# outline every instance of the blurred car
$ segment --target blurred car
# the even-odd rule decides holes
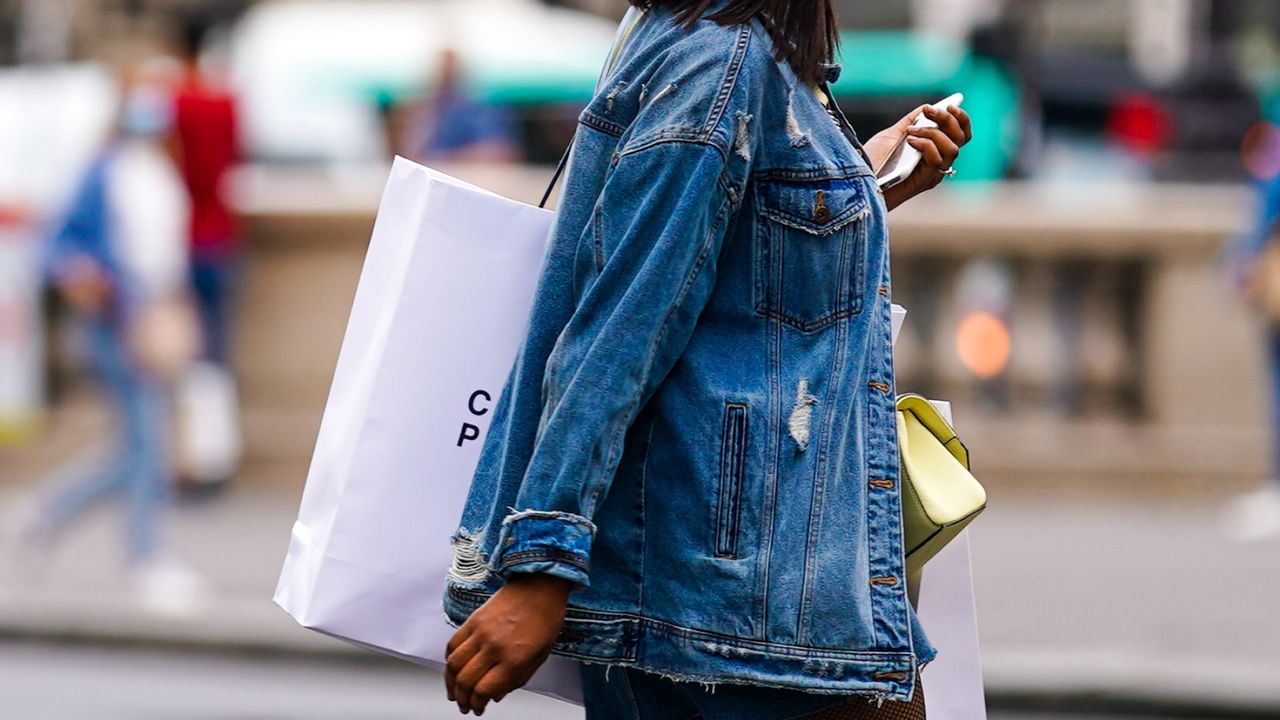
[[[1241,139],[1261,115],[1258,89],[1252,86],[1239,51],[1243,37],[1280,19],[1277,4],[1268,0],[1222,0],[1119,4],[1108,0],[1024,0],[1007,11],[1003,46],[1017,46],[1009,55],[1032,93],[1047,138],[1058,143],[1091,149],[1093,165],[1113,162],[1116,148],[1139,160],[1145,175],[1158,180],[1220,181],[1242,179],[1239,151]]]
[[[563,7],[552,7],[530,0],[380,0],[360,2],[266,2],[253,7],[234,30],[232,54],[235,82],[241,94],[250,153],[259,160],[352,162],[367,161],[387,155],[378,108],[411,98],[429,88],[443,50],[453,49],[462,57],[471,89],[482,99],[512,108],[525,131],[526,156],[533,161],[554,161],[567,138],[565,132],[548,132],[544,126],[571,120],[592,95],[597,76],[617,27],[612,19]],[[843,76],[833,88],[860,128],[889,125],[915,106],[962,90],[968,94],[967,107],[981,126],[1001,130],[981,133],[969,148],[960,170],[970,179],[1000,178],[1017,146],[1017,93],[1015,84],[998,62],[974,55],[961,43],[904,29],[846,30],[842,35]]]
[[[470,89],[483,100],[527,111],[563,104],[586,104],[617,27],[613,21],[591,14],[525,0],[361,0],[357,2],[282,1],[258,3],[238,23],[231,36],[232,77],[241,101],[248,151],[253,159],[280,162],[358,163],[385,159],[388,153],[379,109],[429,91],[443,52],[451,49],[461,57]]]
[[[89,161],[110,132],[118,99],[116,83],[106,68],[93,64],[0,68],[0,132],[0,204],[37,218],[63,202]]]

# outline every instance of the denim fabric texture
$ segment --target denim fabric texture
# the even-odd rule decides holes
[[[771,720],[798,720],[830,708],[860,701],[836,695],[809,693],[799,690],[736,685],[709,687],[703,684],[678,682],[630,668],[583,663],[580,668],[586,714],[584,720],[745,720],[749,718],[767,718]]]
[[[806,84],[773,57],[772,41],[758,22],[729,28],[704,19],[685,30],[663,9],[643,14],[580,120],[526,338],[495,412],[458,532],[444,605],[449,620],[460,624],[514,573],[542,571],[577,584],[555,653],[693,682],[740,684],[896,700],[911,698],[919,667],[934,656],[908,600],[904,565],[891,347],[889,253],[884,204],[864,155]]]

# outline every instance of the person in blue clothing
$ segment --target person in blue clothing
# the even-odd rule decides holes
[[[159,78],[140,77],[132,82],[122,105],[119,133],[93,162],[47,244],[46,265],[48,279],[70,309],[84,339],[90,366],[110,402],[114,437],[105,454],[76,459],[37,493],[20,522],[26,552],[36,557],[89,508],[105,499],[120,498],[127,509],[126,554],[144,606],[159,611],[184,611],[195,607],[201,581],[162,552],[159,530],[170,482],[169,380],[195,351],[193,317],[182,311],[186,296],[188,206],[179,175],[164,145],[171,114],[169,96]]]
[[[1267,328],[1265,342],[1271,376],[1272,476],[1261,488],[1237,498],[1229,503],[1224,524],[1225,533],[1237,540],[1245,542],[1262,540],[1280,535],[1280,315],[1273,299],[1280,290],[1280,265],[1276,261],[1275,234],[1280,228],[1280,173],[1258,180],[1256,213],[1248,231],[1228,248],[1228,259],[1234,278],[1264,317]],[[1280,134],[1273,126],[1272,132]]]
[[[474,96],[465,85],[460,56],[450,48],[441,54],[432,95],[414,110],[409,120],[403,151],[408,158],[427,164],[446,162],[471,162],[502,163],[515,162],[520,159],[515,122],[506,108],[482,100]]]
[[[478,713],[528,680],[550,652],[580,660],[588,720],[923,719],[920,671],[936,654],[910,601],[905,561],[891,338],[888,211],[944,181],[972,132],[964,111],[920,107],[863,144],[833,99],[837,31],[832,0],[634,0],[595,96],[581,114],[523,345],[497,405],[453,544],[442,607],[458,629],[447,645],[446,690],[462,711]],[[922,160],[903,182],[881,188],[878,173],[904,142],[919,151]],[[937,126],[912,127],[922,113]]]

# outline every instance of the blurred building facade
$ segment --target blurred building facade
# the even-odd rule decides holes
[[[135,52],[139,47],[152,48],[158,43],[170,43],[186,17],[196,12],[214,21],[226,21],[235,17],[251,4],[251,0],[228,0],[216,2],[205,0],[1,0],[0,5],[0,64],[61,62],[95,58],[112,58]]]
[[[1280,83],[1280,4],[1266,0],[838,0],[848,59],[837,95],[867,135],[913,107],[963,88],[983,123],[951,190],[895,214],[896,299],[912,311],[899,353],[900,387],[955,399],[959,416],[971,415],[977,462],[992,457],[1010,477],[1029,473],[1222,475],[1243,482],[1265,471],[1269,453],[1255,327],[1217,274],[1217,248],[1248,221],[1240,140],[1273,103]],[[405,0],[380,3],[163,0],[0,0],[0,61],[108,59],[132,46],[169,43],[185,14],[199,12],[226,21],[248,128],[248,162],[235,183],[254,269],[244,301],[250,315],[240,343],[250,461],[296,466],[306,460],[389,151],[379,115],[384,103],[410,102],[429,90],[434,59],[448,43],[459,47],[475,90],[516,117],[527,167],[454,169],[499,192],[535,199],[591,88],[624,0]],[[579,46],[549,59],[542,46],[492,41],[513,34],[503,19],[542,36],[579,38]],[[1233,448],[1206,461],[1183,440],[1208,434]],[[1223,392],[1201,391],[1196,377],[1225,377]],[[903,80],[883,79],[904,62],[914,71]],[[1029,436],[1026,443],[1007,443],[1010,431]],[[1079,446],[1096,448],[1083,463]],[[880,54],[884,65],[862,67]]]

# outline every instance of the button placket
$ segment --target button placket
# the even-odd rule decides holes
[[[883,313],[884,325],[878,329],[869,358],[870,376],[866,382],[869,461],[866,466],[868,487],[875,489],[867,495],[872,514],[868,521],[884,535],[885,541],[871,544],[868,583],[873,595],[873,619],[879,644],[884,648],[899,647],[909,642],[909,614],[906,608],[904,569],[901,557],[903,550],[900,540],[901,516],[900,493],[898,489],[898,470],[895,407],[888,303],[877,303],[877,312]]]

